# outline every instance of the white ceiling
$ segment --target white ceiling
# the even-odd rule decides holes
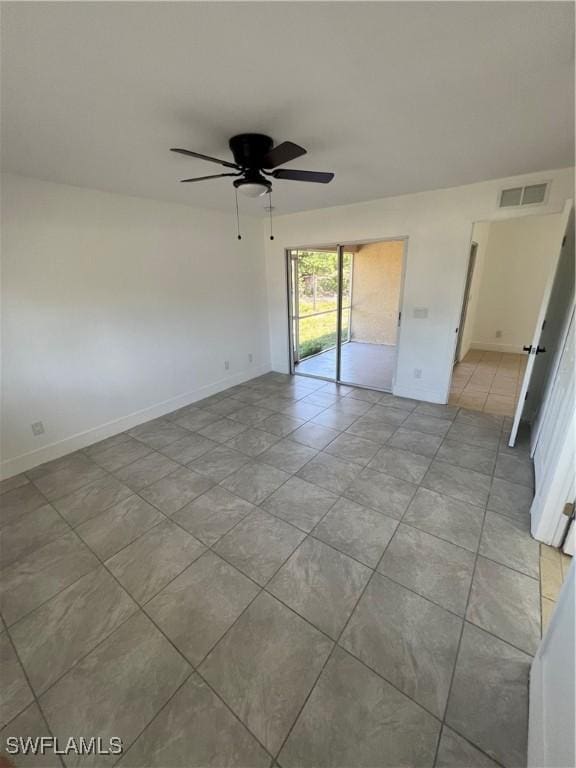
[[[276,181],[273,202],[277,213],[331,206],[572,165],[574,129],[573,6],[570,2],[324,3],[23,3],[3,3],[3,168],[48,180],[231,211],[233,196],[230,178],[180,186],[180,178],[219,172],[219,166],[171,154],[168,147],[181,146],[230,160],[226,140],[237,132],[267,132],[277,141],[292,140],[306,147],[309,155],[290,164],[298,168],[335,171],[336,179],[328,186]],[[242,200],[245,212],[262,213],[263,201]]]

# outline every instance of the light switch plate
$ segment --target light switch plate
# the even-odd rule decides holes
[[[424,307],[418,307],[413,309],[413,317],[419,319],[424,319],[428,317],[428,308]]]

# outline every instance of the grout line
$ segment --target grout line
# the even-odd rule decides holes
[[[309,532],[303,531],[293,524],[286,520],[277,517],[267,510],[265,510],[261,505],[273,494],[270,494],[259,504],[255,506],[262,511],[289,525],[290,525],[300,532],[306,534],[302,540],[292,551],[288,557],[284,559],[280,565],[268,580],[263,587],[241,571],[240,572],[246,577],[254,583],[257,584],[259,590],[256,594],[251,602],[250,602],[233,623],[219,639],[215,642],[211,648],[204,657],[200,664],[202,664],[207,657],[228,633],[237,622],[244,613],[254,601],[259,596],[265,591],[269,595],[271,595],[267,588],[269,584],[278,572],[284,565],[293,555],[296,550],[305,542],[307,538],[311,538],[315,540],[318,540],[313,533],[315,529],[324,519],[332,510],[335,505],[340,499],[345,498],[341,492],[330,507],[316,523],[313,529]],[[285,744],[297,721],[308,700],[316,686],[318,680],[324,669],[332,656],[337,645],[341,648],[342,646],[338,645],[340,639],[345,630],[353,616],[359,603],[363,596],[367,588],[372,581],[375,573],[379,573],[376,569],[369,566],[356,558],[345,552],[341,553],[346,556],[359,563],[365,567],[369,568],[371,571],[370,577],[368,579],[366,584],[354,606],[341,632],[339,633],[338,638],[334,644],[325,662],[309,692],[302,706],[293,722],[293,723],[280,747],[277,754],[279,754],[284,745]],[[189,661],[177,648],[172,642],[158,626],[150,617],[146,611],[145,607],[157,594],[165,589],[173,580],[177,578],[196,562],[208,551],[213,551],[216,555],[220,557],[226,562],[228,562],[225,557],[215,552],[213,548],[229,533],[238,525],[243,522],[246,516],[246,515],[238,521],[224,534],[212,545],[208,547],[201,541],[202,546],[207,548],[203,552],[190,563],[181,571],[169,582],[160,589],[158,593],[151,597],[145,604],[141,605],[130,595],[130,597],[138,607],[137,612],[130,615],[126,621],[136,615],[138,611],[142,611],[152,623],[156,628],[168,641],[185,660],[187,664],[189,664],[194,670],[194,665],[191,665]],[[460,647],[464,625],[466,624],[465,618],[457,614],[452,614],[457,616],[462,622],[462,631],[460,637],[460,641],[458,645],[458,650],[455,658],[456,658],[454,665],[452,677],[450,686],[450,690],[447,698],[446,709],[449,700],[453,681],[457,662],[459,655],[460,651]],[[474,572],[475,574],[476,565],[479,555],[479,547],[487,510],[487,501],[483,508],[484,512],[482,524],[482,528],[475,554],[475,559]],[[326,633],[321,630],[309,621],[304,617],[299,614],[293,609],[289,606],[286,606],[289,610],[297,616],[315,629],[315,630],[320,632],[327,637],[330,637]],[[396,425],[394,431],[384,444],[375,442],[375,445],[379,445],[378,450],[379,450],[392,439],[397,430],[401,427],[405,420],[409,417],[412,412],[408,411],[410,412],[406,412],[406,417],[402,423],[398,425]],[[84,544],[90,551],[94,553],[99,563],[106,569],[108,573],[111,573],[105,564],[93,550],[87,545],[83,541],[77,533],[75,537]],[[163,706],[146,725],[140,734],[132,741],[130,747],[127,749],[130,749],[137,739],[156,718],[160,712],[165,707],[168,702]],[[161,510],[158,511],[163,515],[165,519],[169,520],[186,532],[189,535],[191,535],[189,531],[187,531],[175,521],[168,515]],[[377,405],[377,403],[369,403],[370,407],[365,413],[357,415],[352,424],[353,424],[368,413],[374,405]],[[56,511],[64,521],[69,528],[68,534],[71,530],[71,532],[76,533],[75,528],[73,528],[70,524],[56,508]],[[435,452],[434,457],[431,457],[431,464],[440,448],[444,442],[447,438],[447,434],[444,434],[438,447]],[[394,537],[394,534],[388,542],[376,567],[377,568]],[[297,473],[292,473],[289,478],[285,481],[276,489],[271,493],[274,493],[293,477],[298,477]],[[204,681],[213,692],[217,695],[219,699],[223,701],[219,695],[202,676],[200,673],[197,673]],[[42,605],[54,598],[64,590],[73,585],[69,584],[61,590],[54,595],[53,595],[46,601]],[[87,519],[92,519],[102,513],[108,510],[111,506],[115,506],[112,504],[101,510],[95,515]],[[401,585],[403,588],[408,589],[423,598],[427,600],[435,605],[438,605],[431,600],[408,588],[403,585]],[[297,399],[302,399],[310,394],[313,394],[315,391],[323,389],[325,385],[323,385],[314,390]],[[128,546],[136,541],[150,530],[157,526],[153,526],[143,533],[127,545]],[[291,432],[286,435],[280,436],[275,435],[281,440],[290,439]],[[469,601],[474,575],[474,573],[470,583],[470,587],[468,593],[467,606]],[[349,427],[345,429],[338,429],[337,431],[340,433],[339,436],[346,434]],[[500,426],[500,437],[504,430],[504,419],[502,419]],[[126,591],[122,585],[116,578],[113,573],[111,574],[122,590]],[[330,547],[336,551],[340,552],[337,547],[334,547],[326,542],[321,542],[325,545]],[[317,457],[319,452],[320,453],[324,451],[317,451],[311,459],[307,462],[304,466]],[[101,644],[99,642],[96,646],[88,651],[83,658],[91,653],[97,647]],[[175,462],[180,464],[179,469],[182,467],[185,467],[193,471],[195,471],[192,468],[185,464],[181,464],[179,462]],[[109,635],[100,642],[102,642],[109,637],[115,630],[119,628],[123,622],[120,623]],[[113,473],[107,470],[103,470],[107,473],[107,475],[117,479]],[[130,489],[135,496],[136,494],[139,498],[143,498],[138,491],[134,491]],[[220,485],[222,481],[214,484],[211,488],[218,487],[224,487]],[[319,413],[323,413],[330,408],[334,407],[334,403],[323,410]],[[282,415],[290,417],[290,415],[282,412],[274,412],[278,415]],[[247,457],[252,461],[258,462],[258,457]],[[372,510],[386,518],[388,517],[383,513],[377,510]],[[268,396],[274,396],[274,393],[269,393],[267,392],[263,394],[263,397]],[[406,514],[412,500],[411,501],[407,505],[402,517]],[[440,540],[446,541],[440,537],[433,534],[428,534]],[[345,397],[349,396],[352,393],[347,393],[339,398],[341,400]],[[286,605],[274,595],[271,596],[275,599],[279,601],[282,605]],[[371,670],[376,674],[382,679],[385,680],[381,675],[374,670]],[[305,419],[304,422],[305,424],[311,422],[313,419]],[[218,443],[218,446],[213,447],[226,447],[225,444]],[[68,672],[76,666],[75,664],[63,674],[67,674]],[[33,690],[31,685],[30,688],[33,694],[35,699],[37,699],[36,695]],[[242,722],[235,713],[233,713],[235,718],[240,722]],[[191,500],[191,502],[195,501],[200,496],[204,494],[198,494],[200,495]],[[224,702],[225,706],[232,712],[233,712],[228,705]],[[35,609],[36,610],[41,606],[38,606],[28,613],[32,613]],[[365,666],[367,666],[361,659],[357,659]],[[235,568],[238,568],[231,563],[228,564],[232,567]],[[383,574],[379,574],[385,578],[390,578]],[[361,466],[360,471],[366,468],[365,466]],[[455,542],[447,542],[453,544],[453,546],[460,546],[453,543]],[[395,519],[399,526],[400,522],[394,518],[393,518],[388,519]],[[405,696],[407,696],[406,692],[400,691]],[[198,434],[190,430],[189,430],[191,434]],[[449,610],[442,606],[438,606],[445,610]],[[177,691],[175,691],[170,698],[170,699],[174,696]],[[346,461],[346,459],[342,459],[339,457],[335,457],[341,460]],[[500,449],[500,445],[499,443],[497,450],[498,452]],[[494,470],[492,476],[492,483],[494,478]],[[348,486],[351,485],[354,480],[351,480]],[[354,654],[350,654],[354,657],[352,658],[358,658]],[[423,706],[417,702],[416,703],[419,707]],[[451,424],[454,424],[454,420],[450,420]],[[158,525],[166,521],[161,521],[156,525]],[[333,638],[329,638],[331,642],[334,642]],[[72,492],[73,493],[81,489],[79,488]],[[48,500],[47,501],[52,507],[52,503]],[[228,477],[235,473],[232,471]],[[471,552],[465,548],[461,548],[466,551]],[[445,722],[445,712],[444,714],[444,718],[442,722]],[[258,428],[258,425],[253,426],[253,428]],[[148,500],[144,499],[147,503],[151,503]],[[210,448],[206,453],[214,449]],[[177,510],[172,514],[176,514],[179,510]],[[78,578],[83,578],[86,574],[82,574],[84,575]],[[260,743],[258,739],[255,737],[257,742]],[[265,750],[267,754],[271,754],[266,750]],[[420,487],[420,484],[414,484]],[[12,643],[12,639],[10,635],[10,640]],[[243,722],[242,724],[245,728],[246,727]],[[366,402],[361,400],[358,402]],[[169,473],[166,477],[173,473]],[[201,476],[207,477],[205,474]],[[192,537],[198,541],[193,535]],[[185,679],[189,680],[189,676]],[[178,690],[183,686],[179,686]],[[7,631],[10,628],[6,627]],[[521,652],[526,653],[526,650]],[[392,684],[388,681],[385,681],[390,684]],[[248,511],[247,515],[251,513]],[[252,406],[252,403],[248,404]],[[332,454],[326,454],[330,456]],[[174,472],[178,471],[178,470],[174,470]],[[96,480],[91,482],[97,482]],[[82,488],[87,486],[81,486]],[[145,489],[139,489],[140,491]],[[413,499],[414,495],[413,493],[412,499]],[[369,506],[368,509],[372,509]],[[415,527],[414,525],[409,527]],[[521,575],[527,575],[526,573]],[[480,628],[487,632],[483,628]],[[382,474],[387,474],[385,473],[379,473]],[[507,643],[508,641],[503,640]],[[221,418],[226,418],[222,416]],[[315,416],[311,418],[316,418]],[[207,489],[208,491],[212,489]],[[509,567],[508,565],[504,567]],[[510,570],[515,570],[514,568]],[[393,581],[395,579],[390,579]],[[487,634],[492,634],[491,632]],[[521,648],[517,650],[522,650]],[[350,651],[345,651],[348,653]],[[138,461],[139,459],[134,460]],[[90,485],[91,483],[86,484]],[[301,467],[298,471],[300,471]],[[42,715],[44,717],[43,712]],[[54,500],[57,501],[58,499]],[[78,581],[79,579],[75,580]],[[451,611],[448,612],[452,613]],[[20,619],[17,620],[20,621]]]
[[[189,535],[192,535],[193,538],[196,538],[188,531],[182,526],[181,526],[174,520],[172,520],[172,516],[167,514],[163,510],[156,506],[157,505],[152,504],[165,518],[165,520],[161,521],[160,521],[153,526],[151,526],[145,531],[144,531],[138,536],[119,550],[111,555],[109,556],[112,557],[113,557],[124,549],[125,549],[135,542],[136,541],[142,536],[144,535],[154,528],[163,523],[167,520],[166,519],[171,521],[172,522],[176,525],[177,525]],[[158,482],[165,478],[170,476],[180,469],[180,468],[185,467],[193,471],[191,467],[189,467],[186,465],[182,465],[176,470],[173,471],[175,472],[170,473],[162,478],[160,478],[147,486],[145,486],[137,491],[132,490],[134,489],[129,488],[130,491],[132,492],[131,495],[135,495],[137,496],[147,503],[151,504],[149,503],[152,503],[145,498],[146,497],[141,496],[140,491],[141,491],[148,487],[156,482]],[[304,464],[298,471],[298,472],[305,466],[318,456],[318,453],[324,453],[324,451],[322,449],[321,451],[317,451],[315,455]],[[104,512],[105,511],[109,509],[113,506],[115,506],[115,504],[113,504],[108,507],[107,507],[103,510],[100,511],[100,512],[88,519],[93,519]],[[276,489],[274,490],[278,490],[290,479],[292,478],[290,477],[298,476],[297,473],[294,473]],[[236,527],[244,518],[241,518],[243,519],[234,524],[235,525],[221,537],[219,538],[224,538],[227,534],[231,532],[232,529]],[[436,453],[439,451],[441,446],[443,442],[446,437],[444,436],[441,442],[436,451]],[[386,474],[388,473],[381,472],[378,470],[373,470],[375,471],[379,471],[381,475],[382,474],[385,475],[388,477],[394,477],[394,476]],[[258,463],[258,457],[251,457],[251,460],[254,462]],[[103,470],[108,473],[107,474],[113,476],[111,477],[115,478],[115,475],[111,472],[107,470]],[[293,524],[288,521],[282,519],[284,518],[276,518],[284,521],[282,522],[288,523],[286,524],[292,525]],[[379,514],[385,514],[377,510],[372,509],[374,508],[369,507],[366,508],[371,509]],[[77,535],[81,540],[85,545],[86,543],[78,533]],[[400,519],[401,521],[403,517],[404,517],[408,508],[408,506]],[[387,439],[391,440],[394,436],[395,433],[394,433]],[[271,514],[276,517],[273,513],[267,512],[269,511],[265,509],[263,510],[266,512],[269,514]],[[436,536],[434,537],[444,541],[445,540],[441,538],[443,537]],[[224,481],[220,481],[220,483],[215,483],[215,485],[220,485],[222,488],[221,483]],[[351,463],[355,465],[353,466],[360,466],[362,465],[357,465],[353,462],[348,462],[346,463]],[[345,429],[344,431],[341,431],[339,436],[340,436],[345,433]],[[342,461],[344,461],[346,462],[346,460],[339,458],[341,457],[335,457]],[[181,510],[177,510],[173,513],[172,514],[174,515]],[[447,542],[455,545],[453,546],[460,546],[452,542]],[[355,480],[351,480],[349,484],[347,485],[351,485],[354,481]],[[255,506],[261,507],[261,505],[263,502],[262,502],[259,504]],[[202,544],[203,546],[207,546],[202,542],[200,540],[200,544]],[[361,471],[367,467],[363,466],[362,466]],[[269,498],[275,491],[267,497],[265,498]],[[298,527],[298,526],[292,526],[300,530]],[[415,494],[413,494],[411,501],[412,501]],[[65,522],[69,525],[70,525],[66,519]],[[400,428],[401,425],[398,425],[397,429]],[[195,498],[197,498],[204,494],[199,494],[199,496]],[[61,515],[58,511],[58,515],[59,513],[62,518],[64,516],[62,515]],[[182,508],[187,505],[185,503]],[[433,536],[435,535],[433,534],[427,534]],[[82,523],[77,526],[75,527],[79,527]],[[283,439],[288,439],[288,436],[285,438]],[[326,454],[330,456],[333,454]],[[415,526],[411,526],[409,527],[414,527],[418,528]],[[88,548],[92,551],[91,547]],[[359,418],[363,417],[361,416],[357,417]],[[192,501],[196,500],[194,499],[190,500]],[[231,475],[235,473],[230,473]],[[345,491],[347,489],[344,489],[344,493]],[[213,546],[209,547],[211,549],[212,547]],[[176,578],[177,578],[177,576],[173,577]],[[418,485],[420,484],[416,484],[414,485]],[[85,487],[87,486],[83,486],[81,487]],[[248,503],[252,503],[254,502],[250,502]],[[420,530],[422,529],[418,529],[416,530]],[[346,554],[348,553],[344,553],[342,554]],[[107,558],[105,559],[109,559],[111,558]],[[264,452],[261,453],[265,453],[265,450]],[[342,497],[342,493],[341,496],[339,497]],[[50,504],[49,500],[48,503]],[[174,579],[170,580],[173,581]],[[164,585],[167,586],[168,584]],[[165,587],[161,588],[164,589]],[[406,419],[408,417],[407,415]],[[138,461],[138,460],[139,459],[135,460]],[[324,514],[323,518],[325,516]],[[66,532],[69,533],[69,531]],[[223,444],[218,444],[221,445]],[[88,484],[89,485],[92,483]],[[211,486],[214,487],[216,486]],[[206,489],[209,490],[211,489]],[[263,500],[264,501],[267,499]],[[409,504],[411,503],[410,501]],[[85,522],[87,521],[82,521]],[[71,529],[74,530],[76,529]],[[467,548],[462,548],[465,549]],[[471,550],[466,550],[469,551]],[[360,562],[362,561],[357,561]],[[366,566],[369,567],[371,566]],[[172,582],[167,582],[170,583]],[[53,598],[48,598],[51,599]]]
[[[344,646],[338,640],[337,647],[350,656],[373,674],[400,693],[403,697],[407,699],[428,715],[436,720],[441,728],[443,723],[442,718],[431,710],[421,702],[416,700],[413,696],[402,689],[395,683],[388,679],[383,674],[373,667],[366,661]],[[357,609],[355,605],[354,611]]]
[[[317,685],[320,678],[334,654],[335,647],[341,648],[340,641],[350,622],[355,613],[357,608],[374,576],[373,572],[362,589],[347,619],[337,637],[332,648],[309,691],[292,724],[280,746],[275,756],[277,761],[282,750],[287,742],[303,711]],[[393,537],[391,537],[384,550],[382,557],[383,557],[391,542]],[[377,675],[382,679],[382,675]],[[355,658],[357,656],[350,654]]]
[[[160,715],[180,690],[188,683],[190,679],[195,673],[193,666],[189,673],[182,682],[168,698],[158,711],[152,718],[138,733],[132,740],[126,750],[124,750],[124,745],[122,742],[122,751],[116,760],[111,763],[113,765],[117,765],[126,756],[136,743],[140,737],[147,729]]]
[[[44,606],[53,599],[57,597],[62,592],[76,584],[80,580],[94,571],[100,566],[97,564],[91,569],[60,589],[55,593],[21,616],[10,624],[4,623],[6,630],[10,629],[20,622],[28,617],[37,610]],[[77,536],[79,542],[83,547],[85,545],[82,539]]]
[[[442,720],[443,725],[446,724],[446,718],[451,697],[461,650],[464,631],[466,624],[465,618],[462,625],[453,667],[444,709]],[[490,492],[489,492],[484,510],[478,547],[475,556],[472,574],[469,587],[464,614],[464,617],[467,615],[475,577],[476,573],[480,547],[484,529]],[[439,742],[434,759],[434,765],[436,765],[438,756]],[[503,421],[500,432],[500,438],[503,430]],[[492,474],[491,487],[495,476]]]
[[[133,597],[125,590],[124,590],[134,605],[135,610],[111,629],[107,635],[100,640],[92,647],[81,656],[69,667],[56,678],[45,688],[38,694],[34,692],[38,699],[42,698],[49,691],[71,672],[79,666],[89,655],[95,651],[104,643],[118,630],[131,619],[137,616],[141,609]]]
[[[458,395],[458,404],[467,387],[470,386],[473,377],[483,364],[489,376],[492,373],[487,391],[481,393],[484,395],[482,406],[478,411],[480,413],[494,413],[486,409],[486,404],[490,396],[503,397],[514,401],[514,411],[517,405],[519,392],[525,369],[525,360],[521,360],[514,368],[516,372],[514,376],[507,376],[503,378],[515,381],[515,391],[513,396],[504,395],[492,390],[499,373],[505,370],[512,370],[501,364],[507,359],[504,356],[511,353],[495,353],[501,356],[499,360],[493,362],[489,361],[484,361],[482,357],[476,362],[462,360],[452,369],[456,371],[460,365],[474,366],[473,367]],[[505,415],[510,417],[510,413]]]
[[[222,696],[209,682],[197,668],[196,673],[204,683],[226,708],[231,713],[234,718],[242,727],[249,734],[271,759],[273,762],[274,756],[246,724],[242,720],[239,716],[230,706]]]
[[[256,582],[254,582],[259,588],[260,592],[257,592],[253,599],[245,608],[239,615],[222,636],[218,638],[218,639],[204,657],[198,666],[199,668],[204,661],[212,651],[231,630],[236,624],[240,619],[243,614],[247,611],[250,606],[256,599],[258,597],[265,591],[270,597],[277,600],[283,605],[287,608],[296,616],[301,620],[304,620],[308,624],[315,630],[318,631],[326,637],[330,642],[334,643],[332,650],[328,656],[326,660],[325,664],[322,669],[324,669],[324,667],[327,663],[329,659],[332,655],[334,649],[338,641],[335,642],[334,639],[321,630],[315,625],[296,611],[290,606],[287,605],[281,600],[266,589],[268,585],[273,579],[278,572],[299,547],[304,543],[309,536],[308,533],[302,540],[294,549],[286,559],[282,561],[282,562],[275,571],[269,578],[266,582],[264,586],[261,585]],[[173,642],[164,632],[158,624],[154,621],[150,615],[146,612],[145,607],[148,603],[162,591],[168,587],[170,583],[179,577],[186,570],[199,560],[205,552],[204,552],[196,558],[190,563],[181,571],[169,582],[162,587],[156,594],[149,598],[149,599],[145,604],[141,604],[136,601],[130,593],[130,598],[135,602],[139,609],[143,611],[149,620],[153,623],[157,630],[161,632],[162,634],[175,649],[185,660],[188,664],[192,664],[189,661]],[[222,698],[219,694],[201,674],[196,667],[196,672],[210,688],[226,706],[232,713],[236,719],[238,719],[247,730],[252,734],[265,750],[267,754],[271,755],[266,748],[261,743],[257,737],[247,727],[240,719],[236,714]],[[247,515],[240,520],[225,534],[218,540],[216,543],[207,549],[213,551],[213,547],[215,547],[217,543],[229,533],[246,518]],[[126,591],[122,584],[118,581],[114,574],[110,571],[104,562],[100,560],[99,556],[94,552],[95,555],[102,564],[109,572],[112,576],[119,584],[120,588]],[[358,603],[363,593],[368,585],[372,579],[372,574],[368,580],[363,591],[355,604],[355,608]],[[232,567],[237,568],[237,566],[235,566],[231,563],[227,561],[225,557],[214,551],[214,555],[215,554],[220,557]],[[146,725],[141,733],[143,733],[146,729],[153,721],[157,717],[158,713],[154,715],[154,716],[150,722]],[[340,637],[347,625],[352,615],[350,614],[349,618],[342,630],[339,636]],[[315,682],[310,690],[309,695],[311,694],[313,690],[318,679],[319,674]],[[240,571],[252,581],[254,580],[242,571]],[[99,646],[95,646],[92,650],[87,653],[86,656],[94,650]],[[290,733],[296,722],[297,717],[290,730]],[[134,744],[136,739],[134,739],[128,749]],[[257,505],[260,510],[266,512],[266,510],[264,510],[258,505]],[[388,542],[387,546],[389,545],[393,537],[392,536],[389,542]],[[288,480],[281,484],[284,485]],[[337,503],[338,499],[333,503]],[[71,670],[67,670],[66,674]],[[329,509],[325,514],[328,514]],[[176,525],[179,524],[174,521]],[[194,669],[193,665],[190,666]],[[291,475],[292,478],[295,475]],[[140,495],[137,492],[136,495]],[[165,517],[169,517],[166,514]],[[190,534],[186,530],[186,533]],[[145,535],[143,532],[142,536]],[[354,607],[352,614],[355,609]],[[369,567],[368,565],[364,567]],[[377,675],[380,677],[382,675]],[[130,615],[134,616],[135,614]],[[54,684],[57,682],[56,680]],[[159,525],[160,523],[156,524]],[[136,541],[137,539],[133,540]],[[326,544],[325,542],[322,543]],[[110,635],[106,636],[109,637]],[[311,457],[314,458],[316,457]],[[271,495],[273,494],[268,494]],[[342,497],[337,497],[340,498]],[[164,514],[166,513],[161,513]],[[251,513],[246,513],[249,514]],[[286,522],[288,521],[283,521]],[[152,526],[155,527],[157,526]],[[296,526],[291,526],[294,527]],[[150,530],[152,529],[147,529]],[[299,530],[301,529],[296,529]],[[141,537],[136,537],[139,538]],[[133,543],[135,542],[130,542]],[[329,546],[331,545],[326,545]],[[381,678],[384,679],[386,678]]]
[[[230,707],[204,677],[200,673],[195,665],[194,666],[185,655],[175,644],[172,640],[156,622],[144,608],[152,600],[171,583],[181,575],[186,570],[199,560],[207,551],[212,549],[208,548],[192,561],[181,571],[143,604],[138,603],[135,599],[107,567],[103,561],[102,564],[117,582],[122,590],[128,594],[138,607],[138,610],[143,613],[146,617],[191,668],[191,672],[184,682],[188,680],[192,674],[196,673],[201,677],[204,682],[217,697],[223,702],[226,707],[243,726],[247,730],[253,735],[256,740],[268,754],[270,754],[266,748],[258,740]],[[127,752],[139,737],[156,718],[160,712],[156,712],[146,724],[142,730],[132,742],[126,751]],[[263,590],[261,586],[257,585],[260,590],[232,624],[235,624],[243,613],[246,611],[249,606]],[[170,696],[170,700],[175,695],[176,691]],[[222,635],[214,645],[222,639]],[[119,760],[123,757],[125,753],[123,753]],[[89,651],[87,655],[93,651]],[[133,616],[138,614],[131,614]]]
[[[441,737],[443,733],[445,728],[448,728],[456,733],[461,739],[465,741],[470,745],[476,750],[482,754],[491,761],[501,768],[506,768],[503,763],[499,761],[493,756],[484,751],[482,748],[470,741],[470,739],[459,732],[456,727],[443,723],[442,728]]]
[[[42,692],[42,696],[55,685],[84,659],[98,648],[102,644],[109,639],[112,634],[130,619],[138,615],[139,612],[143,613],[146,617],[168,642],[191,669],[191,671],[184,682],[186,682],[189,678],[196,670],[194,666],[178,648],[174,643],[156,623],[144,609],[143,607],[121,583],[100,558],[96,552],[86,545],[98,560],[101,566],[105,568],[106,570],[117,583],[122,591],[126,593],[135,604],[138,609],[119,624],[104,638],[79,659],[56,680]],[[153,721],[156,717],[158,713],[155,713],[153,717],[147,722],[145,726],[136,738],[138,738]],[[125,755],[137,739],[133,739],[124,753],[119,757],[117,763]],[[218,697],[223,701],[221,698],[208,682],[202,678],[204,681]],[[223,702],[229,710],[233,713],[235,718],[241,722],[237,716],[230,708],[226,702]],[[203,553],[194,559],[187,567],[189,567],[201,557]],[[31,685],[30,686],[31,690],[40,708],[39,702]],[[150,598],[151,601],[156,595],[155,595]],[[172,698],[176,692],[175,691],[170,698]],[[179,576],[184,571],[182,571],[177,575]],[[169,585],[167,584],[162,589]],[[270,754],[267,749],[267,754]],[[264,745],[260,745],[264,748]],[[242,723],[245,728],[246,726]]]
[[[26,681],[33,698],[33,700],[29,702],[6,724],[2,727],[2,731],[19,716],[29,708],[31,704],[35,703],[40,713],[42,719],[50,735],[54,738],[54,734],[49,724],[45,714],[40,704],[39,698],[36,693],[32,685],[27,672],[21,659],[10,633],[6,627],[6,635],[15,655],[21,671]],[[60,764],[64,767],[63,757],[59,755],[57,757]]]

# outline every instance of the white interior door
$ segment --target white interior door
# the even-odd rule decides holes
[[[550,300],[549,310],[541,337],[540,345],[546,348],[546,354],[537,356],[529,392],[525,404],[524,417],[531,422],[531,456],[535,453],[545,420],[547,411],[552,405],[551,391],[555,384],[560,363],[565,347],[575,307],[576,274],[574,217],[572,216],[569,222],[565,246],[562,251]]]
[[[575,588],[575,572],[576,564],[572,563],[555,608],[551,621],[533,661],[530,676],[530,694],[528,748],[528,768],[565,768],[576,765],[575,732],[576,713],[575,708],[576,693],[575,614],[576,599]]]
[[[543,294],[542,300],[529,350],[527,364],[517,405],[508,446],[513,447],[515,443],[520,422],[524,414],[524,410],[537,356],[543,348],[540,344],[543,329],[548,312],[552,292],[562,249],[567,243],[567,234],[570,220],[573,215],[573,200],[568,200],[565,205],[562,213],[564,226],[560,226],[560,234],[557,243],[551,246],[555,249],[556,255]]]
[[[576,494],[576,474],[574,470],[576,463],[576,356],[575,319],[573,313],[551,386],[547,394],[539,437],[534,454],[535,485],[536,491],[531,508],[531,530],[534,538],[554,546],[559,546],[566,524],[566,518],[562,513],[565,504],[573,501]]]

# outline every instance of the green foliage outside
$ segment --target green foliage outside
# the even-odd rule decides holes
[[[301,319],[299,323],[299,355],[301,359],[320,352],[335,346],[337,341],[336,312]],[[348,340],[348,330],[350,318],[350,310],[343,310],[343,319],[342,328],[343,340]],[[329,302],[319,303],[316,311],[323,311],[327,309],[333,309]]]
[[[318,307],[314,310],[309,307],[309,302],[313,303],[314,295],[319,299],[328,299],[332,301],[332,309],[336,308],[337,300],[338,282],[337,253],[300,251],[298,255],[298,268],[300,307],[300,315],[306,311],[321,311]],[[343,265],[343,293],[345,297],[349,295],[351,278],[352,254],[345,253]]]
[[[299,358],[303,359],[335,346],[337,341],[337,298],[338,284],[337,253],[332,253],[307,251],[298,253],[298,274],[299,314],[302,318],[299,322]],[[352,266],[352,254],[344,254],[343,284],[344,306],[349,303]],[[350,310],[343,310],[343,339],[348,340],[349,334]],[[320,312],[330,313],[307,318],[303,316]]]

